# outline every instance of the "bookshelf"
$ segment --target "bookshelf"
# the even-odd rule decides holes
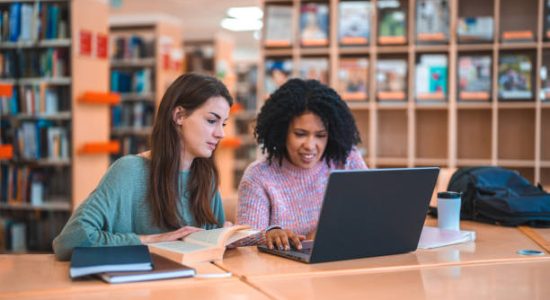
[[[108,152],[98,151],[92,154],[81,150],[91,143],[108,143],[108,105],[91,105],[81,100],[84,95],[91,92],[94,100],[108,95],[108,61],[92,49],[107,33],[108,5],[103,1],[71,0],[55,0],[51,1],[1,1],[0,9],[2,17],[10,20],[8,27],[3,26],[0,53],[3,63],[0,85],[9,87],[12,92],[1,95],[0,106],[0,151],[5,155],[0,155],[0,233],[0,251],[35,252],[51,251],[51,242],[68,219],[71,213],[95,187],[108,166]]]
[[[421,32],[417,14],[420,7],[431,0],[370,1],[368,44],[346,45],[340,37],[339,26],[346,26],[340,18],[340,4],[345,0],[315,1],[292,0],[284,1],[267,1],[263,3],[266,13],[264,18],[270,19],[270,6],[291,8],[291,13],[274,18],[291,18],[292,27],[285,43],[273,43],[265,38],[261,43],[261,59],[258,72],[258,108],[267,97],[266,84],[270,81],[269,63],[274,60],[289,60],[292,67],[289,77],[297,77],[304,58],[323,57],[329,60],[329,85],[337,89],[339,82],[340,60],[352,58],[368,60],[366,100],[348,102],[357,122],[362,140],[361,150],[369,167],[409,167],[433,165],[452,169],[465,166],[496,165],[515,169],[531,181],[550,187],[550,92],[547,70],[550,66],[550,27],[545,22],[550,11],[545,1],[497,0],[482,1],[470,0],[454,0],[444,1],[447,8],[448,23],[446,32]],[[323,3],[329,6],[328,46],[307,46],[300,42],[300,21],[302,4]],[[424,98],[418,95],[417,70],[422,58],[427,55],[431,58],[445,56],[446,62],[441,75],[445,82],[440,94]],[[515,94],[503,87],[504,70],[501,66],[512,68],[506,61],[509,56],[525,58],[530,64],[530,69],[521,73],[530,89],[530,94]],[[488,89],[487,94],[475,89],[465,90],[460,84],[460,58],[472,56],[489,57],[474,61],[463,61],[462,63],[486,64],[480,67],[486,70],[483,83]],[[405,74],[400,91],[405,94],[403,101],[394,101],[401,96],[384,89],[383,82],[376,81],[387,61],[404,61]],[[264,32],[283,40],[282,33],[264,27]],[[393,28],[399,21],[405,26],[399,30]],[[397,10],[403,11],[389,18]],[[467,25],[469,29],[458,34]],[[353,16],[344,21],[351,22]]]
[[[121,146],[119,152],[112,155],[112,161],[124,155],[135,154],[149,150],[149,139],[152,129],[153,119],[164,92],[172,81],[182,73],[183,60],[181,22],[172,16],[152,15],[135,15],[121,14],[110,16],[109,22],[112,51],[110,61],[110,85],[111,91],[120,94],[120,102],[111,108],[111,139],[118,140]]]

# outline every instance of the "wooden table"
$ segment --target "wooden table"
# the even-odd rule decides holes
[[[525,249],[543,250],[520,229],[469,222],[461,222],[462,229],[477,231],[477,238],[475,242],[397,255],[314,264],[306,264],[258,252],[255,247],[246,247],[227,251],[222,262],[193,264],[199,274],[223,274],[229,270],[234,276],[212,279],[189,278],[122,284],[108,284],[93,278],[72,281],[69,277],[69,263],[56,261],[53,255],[0,255],[0,299],[162,299],[217,298],[230,299],[342,299],[373,298],[396,299],[541,299],[550,296],[550,285],[546,283],[550,277],[550,255],[531,257],[518,255],[516,250]],[[427,225],[434,225],[434,220],[428,218]],[[541,235],[548,234],[550,230],[542,229]]]
[[[550,286],[547,281],[550,276],[550,260],[544,261],[516,261],[495,263],[428,267],[397,271],[365,272],[359,272],[335,274],[331,273],[319,273],[307,275],[260,277],[249,279],[250,283],[265,292],[270,296],[277,299],[438,299],[547,299],[550,295]]]
[[[226,278],[207,279],[195,278],[186,278],[143,282],[123,284],[108,284],[98,279],[92,278],[73,280],[69,279],[69,262],[62,262],[56,261],[53,255],[46,254],[42,255],[0,255],[0,299],[110,299],[121,299],[125,298],[140,299],[189,299],[190,295],[197,298],[213,297],[218,298],[239,299],[251,297],[261,299],[265,297],[262,293],[247,285],[234,276]],[[227,273],[210,263],[201,263],[192,265],[196,269],[198,274],[222,274]]]
[[[549,254],[550,254],[550,228],[533,228],[524,226],[520,226],[519,228],[522,232],[528,236]]]
[[[518,255],[517,251],[523,249],[531,249],[543,251],[543,249],[516,228],[497,226],[473,222],[461,222],[461,228],[465,230],[476,230],[477,238],[475,242],[427,250],[418,250],[414,252],[404,254],[325,263],[313,264],[299,263],[283,258],[259,252],[255,247],[244,247],[227,251],[223,261],[215,263],[221,268],[230,271],[234,274],[246,278],[258,276],[271,276],[275,274],[310,274],[320,272],[345,273],[349,272],[378,271],[393,269],[415,268],[428,266],[461,265],[484,262],[503,262],[511,260],[523,261],[545,259],[549,259],[549,255],[533,257]],[[429,220],[428,224],[433,225],[433,221]]]

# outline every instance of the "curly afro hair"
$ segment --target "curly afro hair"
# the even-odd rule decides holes
[[[323,157],[327,163],[344,164],[353,146],[360,143],[360,137],[352,114],[347,105],[333,89],[315,80],[291,79],[270,95],[263,106],[257,118],[255,129],[255,137],[262,150],[262,154],[267,152],[267,158],[270,164],[275,158],[281,166],[283,158],[287,156],[286,140],[290,124],[293,119],[307,112],[313,113],[321,119],[328,133],[328,142]]]

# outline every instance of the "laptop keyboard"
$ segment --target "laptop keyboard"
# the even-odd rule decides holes
[[[293,251],[305,254],[311,254],[311,252],[312,248],[304,248],[300,250],[293,248],[292,249]]]

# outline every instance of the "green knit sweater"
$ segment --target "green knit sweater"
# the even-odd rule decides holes
[[[53,241],[53,249],[57,258],[61,260],[69,260],[74,247],[83,246],[101,246],[132,245],[141,244],[138,235],[156,234],[167,231],[154,225],[147,199],[147,189],[149,182],[149,161],[145,158],[132,155],[128,155],[116,161],[109,169],[100,182],[98,186],[78,208],[73,214],[61,232]],[[189,172],[181,171],[179,176],[180,192],[179,212],[185,225],[197,226],[190,210],[190,206],[186,191],[186,184]],[[224,225],[225,219],[222,202],[218,191],[210,204],[212,211],[219,223],[201,226],[206,229],[218,228],[218,224]]]

